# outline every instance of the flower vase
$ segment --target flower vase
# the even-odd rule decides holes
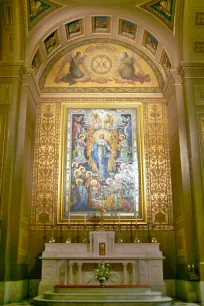
[[[99,280],[100,286],[101,288],[105,287],[105,281],[103,280]]]

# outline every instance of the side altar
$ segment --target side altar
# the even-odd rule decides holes
[[[45,249],[40,258],[42,261],[42,277],[39,286],[39,295],[42,295],[46,291],[53,291],[53,287],[56,285],[86,285],[91,278],[91,272],[96,263],[109,263],[113,266],[113,270],[117,276],[114,283],[116,285],[149,285],[154,290],[160,291],[164,295],[166,295],[166,289],[163,277],[163,261],[164,257],[159,249],[159,243],[115,243],[115,232],[109,231],[99,231],[95,232],[90,232],[89,235],[90,243],[45,243]]]

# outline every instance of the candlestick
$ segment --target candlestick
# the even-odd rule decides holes
[[[123,243],[123,239],[121,237],[121,225],[119,225],[118,239],[117,242],[119,243]]]
[[[120,224],[120,210],[119,212],[119,226]]]
[[[99,229],[100,231],[104,231],[103,219],[103,215],[104,211],[102,209],[101,212],[101,224]]]
[[[87,227],[88,226],[84,225],[84,237],[82,241],[83,243],[87,243],[87,234],[86,236],[87,232]]]
[[[68,225],[70,225],[70,212],[68,212]]]
[[[54,207],[52,210],[52,226],[56,225],[55,224],[54,213]]]
[[[67,236],[66,243],[71,243],[70,230],[70,225],[67,226],[68,230]]]
[[[154,226],[154,213],[152,211],[152,226]]]
[[[193,275],[195,272],[194,268],[195,268],[194,264],[192,264],[192,271]]]
[[[157,240],[154,233],[154,226],[156,225],[152,224],[152,238],[151,242],[153,243],[157,243]]]
[[[54,232],[53,227],[54,229],[54,225],[51,225],[52,230],[51,233],[51,237],[49,241],[49,243],[55,243]]]
[[[84,224],[86,227],[86,216],[87,216],[85,212],[84,219]]]
[[[52,216],[51,229],[52,229],[51,232],[51,237],[49,241],[49,243],[55,243],[54,232],[55,219],[54,218],[54,207],[52,207]]]

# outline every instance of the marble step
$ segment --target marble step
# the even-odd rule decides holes
[[[122,290],[119,291],[121,292],[114,292],[113,288],[112,291],[108,292],[102,288],[99,292],[90,292],[86,290],[86,292],[77,292],[69,291],[71,292],[62,293],[44,292],[44,298],[50,300],[91,300],[89,299],[98,300],[123,300],[124,298],[127,300],[152,300],[152,301],[161,299],[161,292],[156,292],[156,291],[144,293],[140,292],[129,292]]]
[[[69,292],[76,293],[80,293],[82,294],[87,292],[87,289],[89,293],[101,293],[101,290],[105,291],[108,293],[113,293],[111,292],[117,293],[115,292],[120,293],[122,289],[123,290],[125,289],[125,293],[141,293],[145,294],[149,292],[151,292],[151,287],[145,288],[133,288],[129,287],[125,288],[107,288],[108,287],[103,288],[97,287],[99,288],[63,288],[54,287],[54,292],[57,293],[71,293]]]
[[[45,299],[39,296],[33,299],[33,301],[34,305],[41,306],[125,306],[123,305],[130,306],[171,306],[171,303],[172,299],[167,297],[162,297],[158,300],[153,300],[155,301],[149,300],[142,301],[140,300],[128,300],[123,298],[123,299],[115,301],[113,300],[93,300],[95,299],[87,300],[80,300],[76,301],[75,299],[73,300],[51,300]]]

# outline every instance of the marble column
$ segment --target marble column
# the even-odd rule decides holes
[[[127,263],[123,263],[123,284],[126,285],[127,285]]]
[[[77,263],[78,269],[78,284],[82,284],[82,263]]]
[[[73,263],[69,263],[69,283],[70,285],[73,284]]]
[[[64,272],[65,270],[64,274],[65,272],[64,277],[64,285],[67,285],[67,261],[65,258],[64,263]]]
[[[137,280],[136,267],[136,262],[134,263],[132,263],[132,283],[133,285],[137,284]]]

